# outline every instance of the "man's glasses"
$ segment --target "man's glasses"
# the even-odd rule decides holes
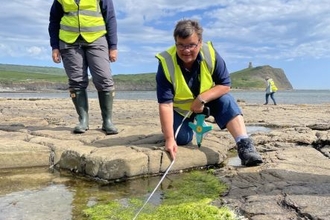
[[[197,48],[198,44],[189,44],[185,45],[181,44],[176,44],[177,49],[181,51],[188,49],[189,50],[195,50],[193,49]]]

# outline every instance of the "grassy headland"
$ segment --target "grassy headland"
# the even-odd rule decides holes
[[[13,89],[17,88],[21,90],[60,90],[67,89],[68,85],[67,84],[68,79],[63,68],[48,67],[28,66],[0,64],[0,88],[9,88]],[[292,86],[282,69],[274,68],[267,66],[254,67],[256,68],[251,67],[232,73],[231,72],[232,88],[235,89],[265,89],[265,77],[269,76],[273,78],[277,86],[281,89],[292,89]],[[114,74],[114,78],[117,90],[138,91],[152,91],[156,89],[155,77],[156,73],[141,73],[139,74]],[[92,82],[89,86],[93,88]]]

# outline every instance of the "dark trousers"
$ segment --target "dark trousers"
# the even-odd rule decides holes
[[[265,104],[268,104],[269,96],[270,96],[273,101],[274,105],[276,105],[276,101],[274,97],[275,92],[271,92],[271,93],[266,94],[265,99],[266,97],[266,100]]]
[[[234,98],[234,97],[227,93],[219,98],[212,101],[205,105],[210,108],[210,115],[212,115],[220,129],[224,129],[229,121],[236,116],[242,114],[241,110]],[[182,125],[179,130],[176,139],[177,145],[185,145],[192,141],[193,137],[193,130],[189,127],[189,123],[194,121],[195,114],[193,114],[188,118],[183,121],[184,117],[175,111],[174,112],[174,125],[173,125],[175,134],[182,122]]]

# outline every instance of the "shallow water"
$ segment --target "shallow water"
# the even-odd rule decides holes
[[[107,184],[98,183],[78,176],[74,176],[70,173],[54,171],[52,172],[45,166],[40,168],[8,169],[0,169],[0,220],[72,220],[81,220],[85,219],[81,212],[85,209],[97,203],[110,201],[120,199],[125,199],[135,197],[147,198],[157,185],[161,178],[161,176],[142,178],[119,183]],[[181,174],[169,174],[164,180],[149,202],[158,205],[161,201],[161,196],[162,190],[170,186],[171,182],[179,178]],[[256,132],[269,132],[271,129],[261,126],[248,126],[247,129],[249,134]],[[228,165],[235,166],[241,166],[239,158],[234,154],[228,160]]]
[[[253,133],[260,132],[266,132],[266,133],[271,131],[273,129],[263,126],[246,126],[247,132],[249,135]]]
[[[315,104],[330,103],[330,90],[281,90],[275,93],[275,98],[278,104]],[[0,91],[0,98],[23,98],[27,99],[29,98],[42,99],[65,98],[69,98],[69,94],[68,91],[62,91],[54,92],[50,91],[26,92],[18,92]],[[265,101],[265,91],[235,90],[231,90],[230,94],[231,93],[237,101],[238,100],[243,101],[249,104],[258,104],[262,105]],[[139,99],[146,100],[156,100],[156,91],[116,91],[116,95],[115,98],[119,100],[135,100]],[[97,98],[97,92],[91,91],[87,93],[89,98]],[[272,104],[272,100],[270,98],[268,103]]]
[[[161,177],[156,177],[142,178],[119,183],[107,184],[106,185],[78,177],[75,177],[70,174],[55,172],[50,172],[48,168],[28,168],[24,169],[12,169],[0,170],[0,220],[67,220],[76,219],[78,220],[85,219],[81,211],[99,202],[106,202],[119,199],[125,199],[135,197],[146,197],[157,185]],[[161,200],[161,190],[167,188],[171,182],[180,177],[180,174],[170,174],[164,180],[157,191],[152,197],[149,202],[155,204],[159,204]]]

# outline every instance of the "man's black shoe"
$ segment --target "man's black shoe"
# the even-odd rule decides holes
[[[258,152],[256,150],[250,138],[244,138],[246,139],[241,139],[237,144],[237,149],[239,157],[241,160],[241,164],[247,166],[256,166],[262,163],[263,163],[262,159]]]

